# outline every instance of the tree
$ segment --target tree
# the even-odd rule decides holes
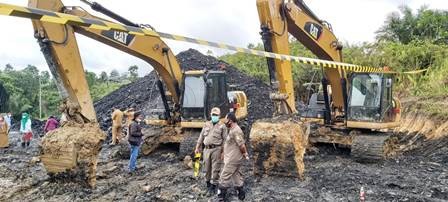
[[[100,79],[103,83],[104,82],[108,81],[108,74],[104,71],[103,70],[100,74]]]
[[[209,49],[210,50],[207,50],[206,54],[209,56],[213,56],[213,51]]]
[[[109,79],[117,82],[119,81],[120,74],[119,73],[116,69],[115,69],[111,71],[110,74]]]
[[[51,80],[50,75],[48,71],[42,71],[40,74],[41,83],[44,85],[48,84]]]
[[[28,73],[34,75],[39,75],[39,71],[37,67],[32,65],[28,65],[23,71],[26,73]]]
[[[138,66],[134,65],[132,66],[130,66],[128,70],[129,72],[129,74],[131,81],[135,81],[137,79],[138,75]]]
[[[6,72],[10,72],[14,71],[14,69],[10,64],[6,64],[4,71]]]
[[[86,70],[85,73],[87,82],[89,87],[93,87],[91,86],[95,85],[96,81],[97,77],[96,79],[96,74],[94,72],[90,72]]]
[[[124,72],[119,76],[118,81],[120,82],[129,81],[130,80],[129,73],[128,72]]]
[[[391,13],[388,17],[385,24],[377,32],[377,39],[380,40],[399,42],[407,44],[415,40],[428,40],[434,43],[441,44],[448,44],[448,11],[436,10],[430,10],[426,7],[421,7],[415,15],[410,7],[405,6],[400,8],[400,12]]]

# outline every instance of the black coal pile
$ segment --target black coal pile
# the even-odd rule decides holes
[[[156,72],[151,72],[150,74],[132,83],[123,86],[117,90],[104,97],[100,100],[94,103],[94,105],[98,120],[102,129],[102,130],[106,131],[110,128],[112,123],[111,120],[112,107],[116,107],[124,110],[131,107],[148,114],[150,109],[155,108],[158,100],[160,96],[156,84]]]
[[[32,119],[32,129],[34,134],[38,135],[42,135],[43,133],[46,121],[41,121],[36,119]],[[14,120],[13,124],[12,125],[11,130],[16,131],[20,131],[20,127],[21,123],[22,122]]]
[[[204,69],[213,70],[225,70],[227,73],[229,85],[236,86],[231,90],[240,90],[245,92],[249,100],[247,124],[250,126],[255,120],[270,117],[273,112],[273,105],[269,98],[270,87],[258,79],[247,75],[231,65],[214,57],[204,55],[198,51],[193,49],[189,49],[176,55],[182,69],[187,70],[200,70]],[[155,72],[151,72],[150,74],[132,83],[126,85],[106,96],[94,104],[97,114],[98,120],[103,130],[107,131],[111,124],[111,111],[112,107],[124,108],[133,107],[144,112],[146,114],[150,113],[155,108],[160,108],[160,96],[156,84],[156,76]]]
[[[231,90],[240,90],[245,92],[248,98],[249,105],[248,106],[248,118],[247,118],[249,126],[256,120],[271,117],[274,110],[272,102],[269,98],[270,86],[260,80],[250,76],[240,71],[235,67],[221,60],[219,60],[214,57],[204,55],[198,51],[190,48],[189,50],[182,52],[177,55],[178,61],[183,69],[188,70],[202,69],[215,70],[224,70],[227,72],[228,84],[235,87]]]

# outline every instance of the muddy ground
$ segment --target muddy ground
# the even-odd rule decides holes
[[[359,201],[359,192],[362,186],[365,190],[367,201],[448,201],[448,137],[442,137],[448,134],[448,120],[433,120],[431,114],[423,116],[416,110],[407,111],[403,118],[403,126],[412,126],[412,131],[405,131],[406,127],[398,129],[395,134],[401,138],[403,146],[398,156],[376,164],[361,164],[352,160],[348,149],[338,148],[332,145],[318,145],[305,155],[306,178],[303,182],[293,178],[279,177],[253,177],[251,173],[251,161],[246,162],[243,171],[248,191],[247,201]],[[97,175],[97,188],[89,189],[83,182],[75,181],[68,177],[55,179],[48,176],[38,159],[40,138],[33,139],[32,147],[26,150],[20,147],[20,137],[15,129],[10,136],[10,148],[0,150],[0,201],[180,201],[206,201],[210,200],[202,194],[205,190],[204,179],[194,179],[192,170],[186,168],[177,155],[176,145],[165,145],[149,156],[140,156],[137,174],[131,176],[126,173],[128,160],[114,157],[120,146],[109,146],[107,140],[104,144],[99,156]],[[225,69],[229,75],[229,82],[237,90],[244,90],[249,98],[249,116],[245,123],[249,125],[254,121],[271,115],[273,108],[268,96],[270,90],[268,85],[256,79],[239,72],[237,68],[209,56],[205,56],[194,50],[189,50],[176,56],[184,69]],[[99,122],[103,130],[108,131],[110,127],[110,109],[114,106],[125,108],[135,105],[138,110],[144,111],[147,116],[157,105],[159,97],[155,84],[155,74],[153,73],[146,77],[125,86],[107,96],[95,104]],[[442,138],[441,139],[428,141],[426,136]],[[442,98],[441,103],[448,103],[448,98]],[[418,106],[409,102],[407,106]]]
[[[425,157],[414,154],[405,154],[378,164],[361,164],[351,160],[348,149],[336,149],[330,145],[318,145],[318,152],[310,152],[306,154],[306,181],[299,181],[293,178],[275,177],[256,178],[251,175],[250,162],[246,162],[244,174],[248,191],[247,201],[359,201],[359,191],[362,186],[365,190],[367,201],[448,201],[448,166],[446,146],[441,149],[436,157]],[[183,164],[178,158],[174,147],[166,145],[149,156],[143,156],[138,159],[138,172],[133,175],[126,174],[127,159],[110,158],[118,147],[104,146],[101,151],[97,174],[98,181],[96,189],[89,189],[83,183],[71,181],[67,178],[55,179],[48,177],[41,163],[35,161],[39,151],[38,145],[39,139],[34,139],[32,147],[26,150],[18,146],[19,134],[15,132],[11,134],[11,148],[0,150],[0,201],[110,201],[114,200],[125,201],[209,201],[201,194],[205,189],[203,179],[195,179],[191,170],[185,168]],[[438,158],[444,154],[446,158]]]

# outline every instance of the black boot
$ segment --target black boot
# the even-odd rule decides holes
[[[21,142],[22,149],[23,148],[25,148],[25,142]]]
[[[212,183],[211,185],[210,181],[206,181],[206,185],[207,189],[211,187]]]
[[[219,187],[218,192],[218,201],[221,202],[226,202],[228,201],[227,194],[227,188],[221,187]]]
[[[212,184],[211,187],[211,191],[212,195],[215,195],[217,190],[217,185]]]
[[[30,146],[30,142],[27,142],[26,145],[28,148]]]
[[[206,190],[204,194],[206,195],[210,195],[208,194],[210,193],[212,184],[211,185],[210,181],[206,181]]]
[[[243,186],[239,187],[236,187],[236,189],[238,193],[238,199],[240,200],[244,200],[246,196],[246,193]]]
[[[210,187],[209,185],[207,189],[207,193],[206,196],[209,197],[210,197],[216,194],[216,190],[217,186],[218,185],[210,184]]]

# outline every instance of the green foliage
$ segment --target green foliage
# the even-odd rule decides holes
[[[101,71],[100,78],[99,79],[104,82],[108,80],[109,78],[107,73],[103,71],[102,73]]]
[[[35,118],[39,118],[39,92],[41,92],[42,118],[46,118],[50,115],[58,114],[57,109],[61,100],[55,83],[48,71],[39,71],[35,66],[29,65],[22,70],[15,70],[15,68],[8,64],[3,71],[0,71],[0,82],[4,87],[9,95],[9,99],[5,110],[13,112],[15,114],[19,114],[22,112],[28,112]],[[120,86],[129,82],[128,75],[124,73],[118,82],[109,81],[107,73],[103,72],[99,77],[93,72],[86,71],[85,73],[88,84],[90,88],[91,95],[94,101],[99,99],[120,87]],[[110,74],[115,76],[118,72]]]
[[[237,53],[235,54],[228,54],[220,57],[220,59],[229,63],[237,67],[244,72],[257,78],[269,83],[269,75],[267,66],[267,62],[266,58],[261,57],[252,55],[248,55],[243,53]],[[306,75],[306,77],[311,77],[317,69],[313,69],[311,66],[297,63],[292,63],[292,67],[293,75],[295,82],[302,84],[310,81],[305,81],[302,75]],[[301,44],[295,39],[291,39],[290,44],[290,55],[298,55],[306,57],[311,57],[315,58],[315,56]],[[249,44],[248,48],[259,50],[264,50],[262,44]]]
[[[131,80],[131,81],[135,81],[137,79],[138,75],[138,66],[134,65],[132,66],[131,66],[128,68],[129,76]]]
[[[356,64],[378,67],[389,66],[395,71],[402,72],[424,69],[428,69],[428,71],[420,74],[401,74],[396,76],[400,81],[396,87],[401,93],[425,96],[432,95],[442,95],[448,93],[448,80],[445,75],[448,75],[448,45],[438,45],[428,41],[422,41],[414,40],[407,44],[396,42],[389,42],[383,41],[375,43],[366,43],[359,45],[346,45],[344,51],[344,56],[345,62]]]
[[[113,81],[119,81],[120,77],[120,76],[119,72],[115,69],[111,71],[110,74],[109,79]]]
[[[405,6],[400,8],[400,13],[393,13],[389,15],[384,26],[377,32],[378,34],[377,38],[380,40],[393,41],[405,44],[411,43],[413,40],[423,41],[427,40],[433,43],[440,44],[448,44],[448,11],[436,10],[429,10],[426,6],[419,9],[415,15],[410,7]]]
[[[266,58],[261,57],[252,55],[248,55],[243,53],[237,53],[235,54],[228,54],[220,57],[220,59],[226,62],[235,66],[240,70],[250,75],[262,80],[267,83],[269,83],[269,75],[267,66],[267,62]],[[321,71],[309,65],[306,65],[293,62],[292,65],[292,70],[294,83],[297,95],[303,95],[306,91],[302,84],[310,82],[319,82],[320,80]],[[316,58],[314,55],[295,39],[291,39],[289,44],[290,48],[290,54],[293,55]],[[248,48],[259,50],[264,50],[262,44],[249,44]],[[312,77],[315,80],[311,81]]]

